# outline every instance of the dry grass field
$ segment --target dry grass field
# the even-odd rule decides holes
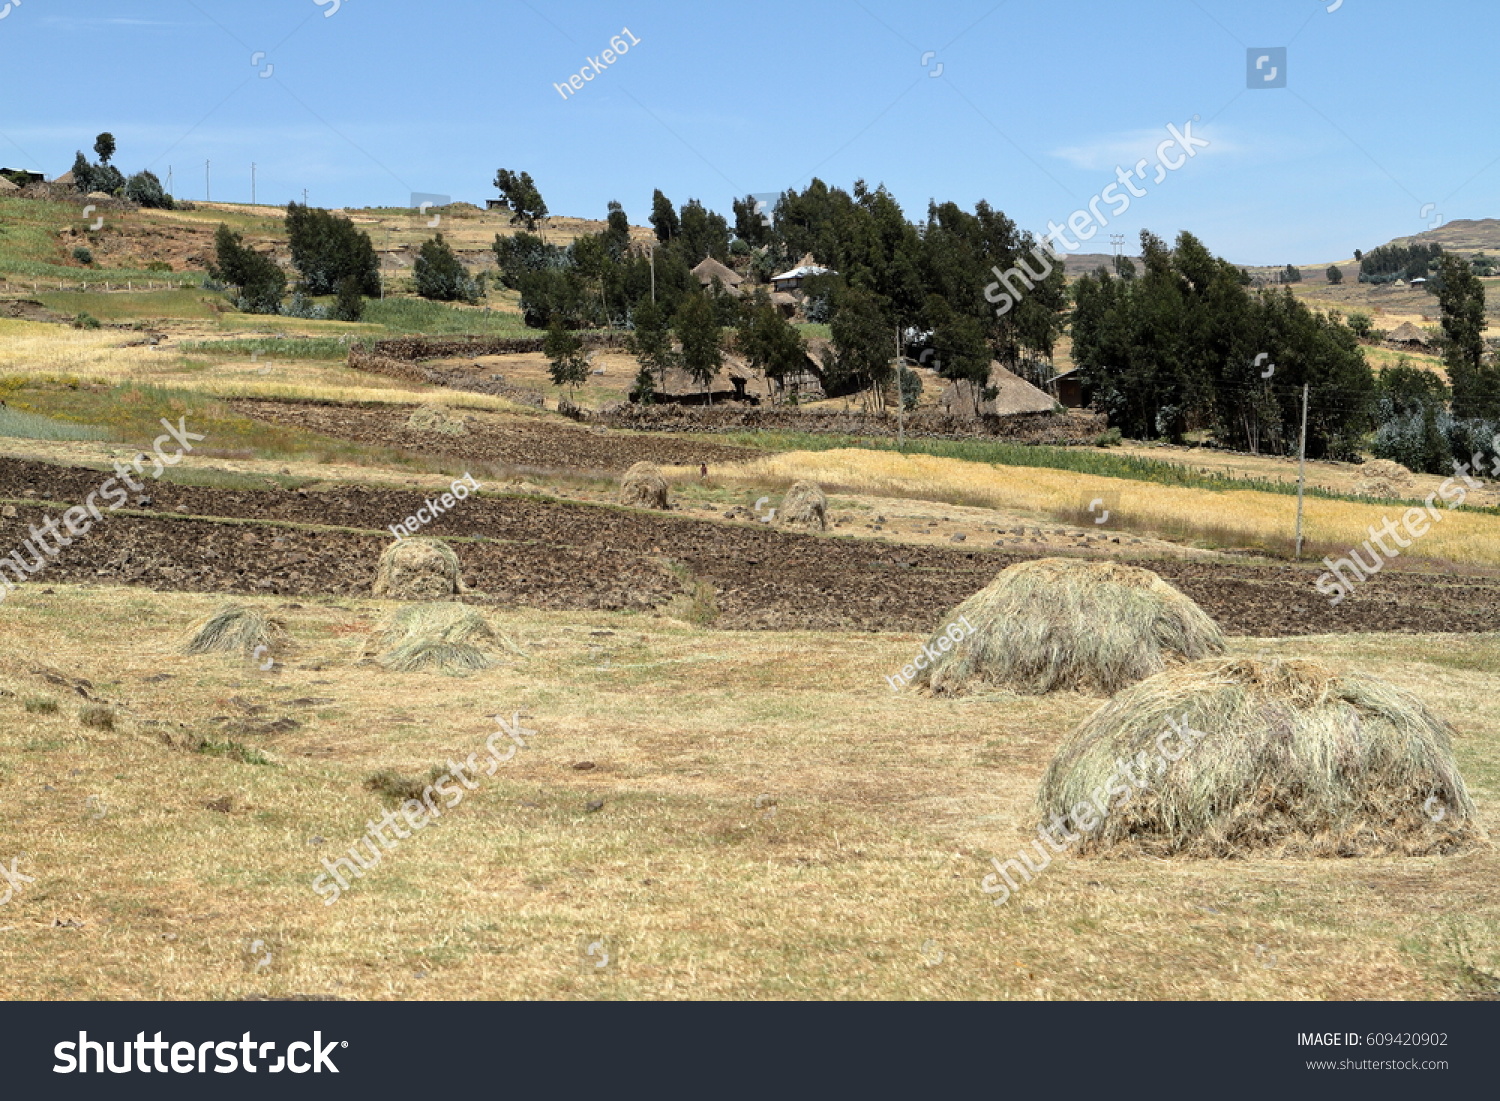
[[[1295,496],[1246,490],[1217,491],[1155,484],[1059,470],[994,466],[938,456],[847,448],[833,451],[783,453],[715,474],[724,481],[788,484],[802,477],[844,491],[900,498],[915,497],[1054,517],[1084,513],[1096,497],[1107,503],[1111,528],[1194,540],[1212,537],[1228,545],[1280,548],[1295,528]],[[1463,510],[1444,511],[1438,501],[1441,521],[1403,553],[1409,557],[1483,567],[1500,567],[1500,515]],[[1404,508],[1394,504],[1364,503],[1309,497],[1305,504],[1305,532],[1310,543],[1322,549],[1362,545],[1372,524],[1379,530],[1387,517],[1399,522]],[[1422,497],[1442,480],[1434,478]]]
[[[5,602],[8,627],[0,652],[0,855],[31,879],[0,912],[3,998],[947,998],[1434,999],[1495,996],[1500,987],[1500,919],[1494,850],[1440,858],[1279,861],[1061,859],[1000,909],[978,887],[991,857],[1011,854],[1027,834],[1037,783],[1059,739],[1102,701],[1073,693],[1032,699],[999,692],[946,701],[892,692],[884,680],[917,650],[920,636],[712,632],[654,615],[488,613],[517,649],[501,666],[468,678],[385,673],[359,663],[364,638],[390,603],[370,600],[253,603],[286,622],[296,649],[269,673],[236,656],[184,657],[177,649],[190,622],[216,606],[209,598],[124,589],[32,586]],[[1458,759],[1489,831],[1500,829],[1496,638],[1346,637],[1234,641],[1233,652],[1313,655],[1390,678],[1456,722]],[[366,782],[385,770],[416,781],[484,749],[498,717],[520,716],[525,745],[454,807],[395,845],[332,906],[312,890],[313,879],[393,804]]]

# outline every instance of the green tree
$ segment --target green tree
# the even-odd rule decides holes
[[[499,191],[501,204],[511,211],[511,225],[522,221],[528,230],[536,230],[540,221],[548,216],[547,206],[529,173],[517,173],[501,168],[497,173],[493,185]]]
[[[772,210],[757,210],[759,201],[752,196],[747,196],[742,200],[734,200],[732,208],[735,220],[734,230],[735,236],[753,248],[765,247],[771,243],[774,235],[771,223]]]
[[[624,255],[630,244],[630,226],[628,217],[620,203],[612,200],[608,205],[607,226],[604,235],[613,257],[617,259]]]
[[[522,230],[508,237],[496,236],[492,247],[496,255],[500,284],[510,289],[518,289],[522,274],[563,266],[566,261],[566,250],[558,246],[548,244],[539,237]]]
[[[215,235],[215,262],[208,267],[211,278],[236,288],[237,294],[232,298],[244,312],[270,314],[279,312],[286,287],[286,275],[271,256],[258,253],[244,245],[241,235],[231,231],[221,223]]]
[[[549,361],[549,371],[553,384],[560,387],[567,386],[570,391],[570,398],[588,379],[588,362],[581,337],[565,328],[559,318],[554,318],[548,327],[543,350]]]
[[[679,307],[674,322],[674,329],[681,347],[681,365],[708,394],[711,404],[711,384],[722,365],[721,332],[715,316],[714,305],[707,293],[688,294]]]
[[[729,258],[729,233],[727,223],[723,216],[707,210],[699,200],[691,199],[682,207],[679,220],[681,245],[687,256],[694,264],[709,256],[723,263]]]
[[[148,170],[129,177],[126,183],[124,193],[125,198],[147,208],[174,209],[176,204],[172,196],[167,193],[156,175]]]
[[[884,408],[884,390],[892,374],[893,344],[893,329],[874,294],[859,287],[849,287],[836,296],[829,330],[834,352],[831,381],[835,390],[850,388],[873,390],[877,408]]]
[[[358,229],[349,218],[293,202],[288,204],[286,222],[292,261],[302,278],[301,291],[309,296],[335,294],[340,280],[351,276],[358,280],[361,293],[368,297],[378,297],[381,292],[378,259],[368,234]]]
[[[1458,419],[1500,417],[1500,367],[1485,363],[1486,348],[1483,335],[1486,324],[1484,286],[1467,260],[1452,254],[1444,254],[1440,260],[1441,288],[1439,292],[1444,340],[1443,358],[1452,387],[1452,416]]]
[[[642,365],[637,374],[628,395],[630,401],[637,404],[648,405],[653,403],[657,389],[654,375],[648,367]]]
[[[659,242],[666,243],[679,235],[681,226],[675,208],[671,202],[659,188],[653,192],[652,212],[649,220]]]
[[[939,323],[933,331],[932,344],[935,350],[935,357],[941,364],[938,374],[952,381],[968,383],[973,398],[974,410],[978,414],[981,403],[992,399],[993,393],[989,389],[992,354],[980,322],[969,316],[952,314]]]
[[[737,349],[752,367],[777,383],[779,389],[783,389],[786,376],[799,374],[807,368],[806,343],[794,326],[785,319],[771,301],[764,288],[758,288],[754,297],[743,305],[737,329]]]
[[[1302,274],[1298,268],[1289,263],[1280,274],[1280,281],[1284,283],[1297,283],[1302,281]]]
[[[1326,278],[1328,283],[1335,286],[1341,284],[1343,280],[1343,275],[1341,269],[1336,265],[1330,265],[1326,272]]]
[[[421,297],[437,301],[462,301],[470,304],[477,302],[479,297],[477,284],[444,239],[439,233],[422,245],[414,265],[414,274],[417,292]]]
[[[96,190],[93,186],[93,167],[82,152],[78,151],[71,169],[75,188],[81,192],[86,193]]]
[[[116,142],[114,136],[107,131],[97,136],[94,148],[101,164],[108,165],[116,150]]]
[[[360,291],[360,282],[355,276],[346,276],[338,283],[337,296],[331,315],[333,320],[345,322],[357,322],[362,319],[364,308],[364,299]]]
[[[642,371],[655,374],[659,384],[652,390],[661,388],[665,381],[665,372],[676,364],[676,358],[665,316],[659,306],[647,300],[636,308],[633,314],[634,328],[628,340],[628,349],[637,359]]]

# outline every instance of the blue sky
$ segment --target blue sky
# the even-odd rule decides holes
[[[727,214],[734,195],[802,187],[815,175],[836,186],[884,183],[915,221],[931,197],[971,207],[981,197],[1034,231],[1067,219],[1129,167],[1187,122],[1209,145],[1138,197],[1108,232],[1194,232],[1216,252],[1245,264],[1326,262],[1420,230],[1437,219],[1500,217],[1500,150],[1492,111],[1500,5],[1488,0],[972,0],[922,4],[889,0],[747,0],[735,4],[510,0],[0,0],[0,165],[58,174],[105,128],[116,134],[122,171],[151,167],[183,198],[203,199],[208,159],[214,199],[249,201],[253,161],[261,203],[308,197],[322,206],[406,205],[415,191],[483,203],[497,167],[531,172],[555,214],[602,217],[611,198],[643,225],[655,186],[679,203],[694,197]],[[1247,49],[1286,47],[1285,88],[1247,88]],[[565,99],[557,90],[593,56],[603,69]],[[607,65],[600,54],[627,27],[639,43]],[[1103,234],[1084,250],[1109,251]]]

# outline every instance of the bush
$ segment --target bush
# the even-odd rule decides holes
[[[1123,442],[1122,434],[1119,428],[1111,427],[1094,439],[1093,444],[1098,447],[1104,448],[1121,446]]]
[[[288,205],[286,223],[293,263],[303,278],[301,289],[307,295],[326,295],[336,293],[339,282],[346,277],[356,278],[361,294],[376,298],[381,292],[378,261],[368,234],[356,228],[348,218],[293,202]]]
[[[280,306],[279,311],[280,315],[310,320],[328,320],[331,314],[327,307],[316,303],[300,291],[294,293],[289,301],[284,305]],[[247,310],[247,312],[270,312],[264,311]]]
[[[364,310],[364,300],[361,294],[359,280],[353,277],[346,277],[339,282],[337,298],[332,311],[332,319],[345,322],[357,322],[361,320]]]
[[[1366,340],[1370,339],[1374,331],[1372,318],[1367,314],[1360,312],[1352,312],[1348,317],[1346,323],[1349,329],[1361,340]]]
[[[479,287],[439,232],[421,246],[414,268],[417,293],[424,298],[437,301],[461,301],[472,304],[479,300]]]
[[[1396,462],[1415,472],[1433,474],[1452,474],[1452,452],[1449,438],[1453,428],[1453,420],[1446,411],[1430,406],[1425,409],[1399,415],[1387,421],[1376,431],[1370,450],[1379,458]]]
[[[168,273],[173,271],[172,265],[167,262],[158,260],[149,262],[146,266],[145,270],[149,272],[166,272]]]
[[[100,321],[86,312],[82,312],[76,317],[72,323],[72,327],[76,329],[99,329],[101,325]]]
[[[124,191],[125,198],[144,207],[164,209],[175,209],[175,203],[171,195],[166,192],[157,176],[148,170],[130,177],[125,184]]]
[[[86,266],[92,265],[94,261],[93,255],[90,249],[83,246],[75,247],[72,253],[73,259],[77,262]]]
[[[241,236],[221,224],[217,230],[215,242],[216,256],[215,263],[209,266],[209,274],[213,280],[238,288],[238,293],[232,297],[237,309],[250,313],[273,314],[281,312],[281,299],[285,292],[286,275],[271,256],[258,253],[243,245]]]

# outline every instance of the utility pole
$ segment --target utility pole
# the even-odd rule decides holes
[[[898,323],[895,330],[896,352],[896,391],[898,418],[898,450],[904,453],[904,388],[903,383],[905,368],[902,354],[901,331]]]
[[[303,189],[304,202],[304,206],[308,206],[308,193],[307,189]]]
[[[1121,234],[1112,234],[1110,235],[1115,257],[1115,274],[1119,277],[1121,268],[1120,261],[1125,235]]]
[[[1296,527],[1296,544],[1295,557],[1300,559],[1303,545],[1303,507],[1305,480],[1306,442],[1309,390],[1309,386],[1305,382],[1304,387],[1300,445],[1299,450],[1299,470]]]
[[[173,189],[173,179],[172,166],[169,164],[168,173],[168,177],[167,190],[168,194],[171,194]]]

